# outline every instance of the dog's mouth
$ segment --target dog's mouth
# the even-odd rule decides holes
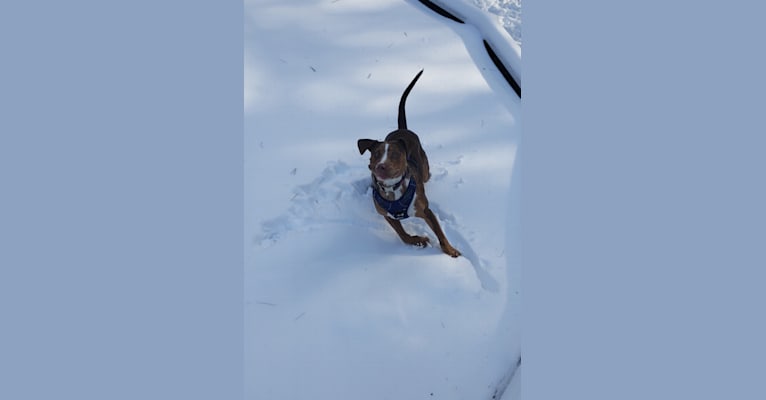
[[[376,180],[380,182],[380,181],[384,181],[393,178],[387,174],[383,173],[382,174],[378,172],[373,172],[373,174]]]
[[[391,187],[395,186],[395,185],[403,180],[403,175],[398,176],[394,177],[382,177],[377,174],[374,174],[375,179],[378,184],[382,186]]]
[[[407,169],[402,167],[389,164],[376,164],[376,166],[370,168],[372,173],[378,181],[400,180],[406,170]]]

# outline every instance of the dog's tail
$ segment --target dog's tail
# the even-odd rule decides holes
[[[398,123],[398,129],[407,129],[405,110],[405,105],[406,99],[408,95],[423,72],[422,68],[421,71],[417,74],[409,85],[405,90],[402,96],[399,104]]]

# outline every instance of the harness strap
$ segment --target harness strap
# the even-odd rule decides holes
[[[388,214],[393,218],[397,220],[405,219],[409,217],[407,211],[414,198],[416,183],[414,177],[410,177],[410,181],[404,194],[398,200],[392,201],[387,200],[380,195],[377,189],[372,190],[374,199],[379,206],[387,211]]]

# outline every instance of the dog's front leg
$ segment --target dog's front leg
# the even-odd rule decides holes
[[[386,221],[389,223],[399,236],[405,243],[419,247],[425,247],[429,243],[429,239],[426,237],[409,235],[404,229],[400,221],[395,219],[390,218],[387,216],[385,216]]]
[[[425,220],[429,226],[434,232],[439,240],[440,246],[443,252],[448,255],[452,257],[457,257],[462,254],[457,250],[450,244],[442,230],[437,218],[429,208],[424,209]]]

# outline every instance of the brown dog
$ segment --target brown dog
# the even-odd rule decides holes
[[[373,196],[376,209],[388,222],[405,243],[424,248],[429,241],[427,237],[409,235],[403,228],[399,220],[414,216],[423,218],[436,235],[443,252],[456,258],[462,254],[451,245],[444,234],[436,217],[430,209],[424,186],[431,176],[427,157],[416,134],[407,129],[405,111],[406,98],[424,70],[421,70],[405,90],[399,104],[398,129],[388,134],[383,142],[369,139],[358,139],[358,147],[360,155],[369,150],[371,154],[369,166],[373,183]]]

